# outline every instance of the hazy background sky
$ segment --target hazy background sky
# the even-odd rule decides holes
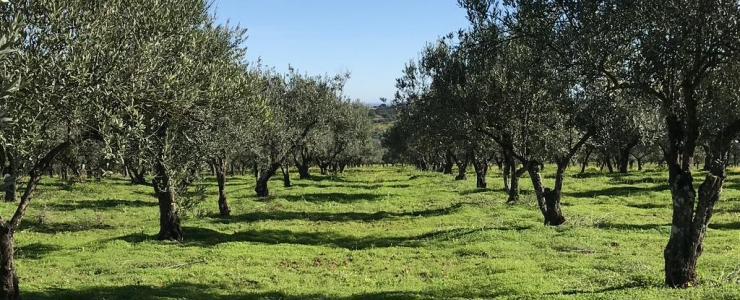
[[[304,72],[314,74],[335,73],[350,71],[352,76],[344,92],[349,96],[367,103],[377,104],[380,97],[393,98],[395,80],[400,74],[403,66],[408,60],[416,57],[426,42],[433,41],[438,37],[466,26],[465,12],[457,4],[456,0],[215,0],[213,8],[220,23],[238,24],[248,29],[248,58],[251,62],[261,57],[264,63],[281,71],[286,71],[289,64]]]

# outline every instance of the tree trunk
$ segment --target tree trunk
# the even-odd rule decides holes
[[[269,196],[268,182],[272,176],[274,176],[277,170],[281,166],[278,164],[272,164],[267,168],[261,171],[259,176],[257,179],[255,189],[256,195],[259,197],[265,197]]]
[[[0,219],[0,285],[0,299],[5,300],[10,299],[14,300],[20,298],[19,278],[17,276],[14,264],[14,232],[20,225],[23,217],[32,199],[33,193],[41,179],[43,171],[49,167],[51,163],[61,152],[65,150],[72,144],[68,141],[60,144],[51,150],[40,160],[34,165],[29,174],[29,179],[16,210],[11,219],[7,221]]]
[[[580,173],[582,174],[585,173],[585,169],[588,167],[588,163],[592,152],[594,150],[589,147],[586,151],[586,154],[582,162],[581,167]]]
[[[296,162],[296,167],[298,171],[299,175],[299,179],[310,179],[310,177],[309,164],[305,163],[300,163]]]
[[[565,220],[560,209],[560,202],[561,192],[560,194],[565,167],[559,165],[556,176],[556,182],[555,189],[544,188],[543,185],[541,175],[541,165],[537,162],[529,162],[527,168],[531,178],[539,207],[544,218],[544,224],[554,226],[561,225]]]
[[[21,299],[20,295],[19,282],[14,263],[14,241],[13,232],[9,226],[9,224],[4,224],[0,228],[0,279],[2,286],[0,290],[0,299],[6,300],[15,299]]]
[[[508,193],[508,197],[507,204],[514,204],[518,202],[519,198],[519,181],[522,175],[527,171],[527,167],[523,167],[518,170],[516,168],[516,164],[513,164],[511,168],[511,173],[510,185]]]
[[[488,167],[488,163],[485,158],[480,160],[476,159],[474,162],[474,167],[476,174],[476,187],[480,189],[484,189],[487,188],[486,175],[487,175]]]
[[[441,165],[441,170],[443,174],[452,174],[452,170],[454,165],[454,160],[455,162],[454,156],[448,151],[445,156],[445,157],[442,167]]]
[[[639,143],[639,139],[635,139],[631,141],[621,149],[618,158],[619,172],[624,174],[628,173],[629,169],[630,161],[630,155],[633,148]]]
[[[283,179],[284,187],[291,187],[291,183],[289,171],[289,167],[287,166],[281,166],[281,170],[283,175]]]
[[[455,178],[455,180],[466,180],[466,174],[468,163],[468,161],[467,156],[464,160],[460,161],[457,162],[458,170],[458,174]]]
[[[159,203],[160,223],[160,230],[158,235],[158,239],[163,240],[183,241],[183,236],[179,216],[176,205],[175,196],[173,192],[173,186],[170,178],[163,163],[161,161],[156,163],[155,170],[155,177],[153,181],[153,187]]]
[[[225,185],[226,179],[225,168],[223,160],[219,159],[216,163],[217,164],[216,169],[216,175],[218,186],[218,192],[219,196],[218,200],[218,204],[220,216],[225,217],[230,216],[231,211],[228,204],[227,196],[225,190]]]
[[[604,157],[604,161],[609,173],[613,173],[614,171],[613,165],[612,164],[611,159],[608,155]]]
[[[507,163],[504,163],[504,165],[502,169],[502,174],[504,187],[504,191],[508,193],[511,189],[510,184],[511,166]]]
[[[16,182],[16,178],[14,175],[10,174],[4,174],[3,182],[4,186],[4,200],[7,202],[15,202],[16,200],[16,193],[17,189]]]
[[[130,170],[129,174],[130,174],[131,183],[135,185],[146,185],[147,183],[146,176],[145,178],[146,173],[145,169],[141,168],[136,169]]]
[[[711,151],[707,151],[709,165],[705,166],[708,172],[698,191],[698,204],[695,205],[696,192],[693,187],[693,179],[691,171],[672,161],[669,164],[669,182],[672,194],[673,206],[673,212],[671,233],[669,241],[664,251],[665,269],[665,282],[669,287],[678,288],[685,288],[698,284],[698,277],[696,269],[698,260],[703,251],[703,243],[708,225],[713,214],[713,209],[720,196],[726,175],[725,170],[729,157],[727,149],[730,145],[720,145]]]

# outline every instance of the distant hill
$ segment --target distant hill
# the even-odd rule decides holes
[[[374,123],[374,134],[376,138],[380,138],[385,131],[395,122],[396,116],[396,112],[394,106],[389,106],[385,104],[381,104],[376,106],[371,107],[370,112],[372,118]]]

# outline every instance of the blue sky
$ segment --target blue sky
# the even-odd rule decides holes
[[[214,9],[219,22],[247,27],[249,37],[246,44],[250,62],[262,57],[263,63],[285,72],[289,64],[304,72],[315,74],[334,73],[350,71],[352,76],[344,91],[348,96],[369,103],[377,103],[380,97],[393,98],[395,80],[400,74],[404,63],[416,57],[426,42],[432,41],[445,34],[466,26],[465,12],[457,4],[456,0],[214,0]]]

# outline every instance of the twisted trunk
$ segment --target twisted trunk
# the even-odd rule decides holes
[[[309,164],[304,162],[305,163],[300,163],[296,162],[296,167],[298,171],[300,180],[301,179],[310,179],[310,177]]]
[[[227,196],[225,190],[225,186],[226,178],[224,160],[222,159],[217,159],[215,163],[216,168],[216,175],[218,186],[218,196],[219,194],[218,203],[220,216],[225,217],[230,216],[231,211],[228,204]]]
[[[15,202],[16,200],[16,190],[17,192],[16,177],[12,174],[4,174],[3,182],[4,188],[4,200],[7,202]]]
[[[258,197],[265,197],[269,196],[268,182],[272,176],[274,176],[277,170],[280,166],[280,164],[276,164],[274,163],[269,166],[265,169],[259,172],[259,176],[256,181],[255,192]]]
[[[581,168],[580,172],[581,174],[585,173],[585,170],[588,166],[589,160],[591,155],[593,151],[594,150],[589,147],[586,151],[585,157],[584,158],[581,164]]]
[[[7,224],[3,224],[0,228],[0,255],[2,259],[0,262],[0,299],[9,300],[21,299],[20,295],[19,280],[15,270],[14,259],[14,237],[12,229]]]
[[[137,168],[133,169],[129,169],[129,175],[131,183],[135,185],[146,185],[147,181],[145,177],[146,172],[144,168]]]
[[[541,176],[541,165],[536,162],[528,162],[527,167],[536,195],[538,206],[544,218],[544,224],[547,225],[557,226],[565,222],[565,219],[560,208],[560,199],[561,195],[560,191],[562,184],[563,175],[560,166],[558,166],[555,189],[544,188]]]
[[[680,148],[687,144],[684,139],[693,140],[679,134],[682,132],[676,129],[681,125],[668,117],[669,138],[672,144],[664,154],[669,170],[669,183],[672,196],[673,208],[672,224],[670,237],[664,252],[665,282],[667,286],[675,288],[686,288],[698,284],[697,266],[698,260],[703,251],[703,243],[708,225],[713,214],[713,209],[721,194],[723,184],[726,178],[726,167],[729,160],[729,151],[732,140],[740,129],[740,120],[734,123],[719,134],[707,149],[707,173],[704,180],[698,190],[698,198],[693,186],[693,179],[690,167],[693,154],[692,148]]]
[[[618,159],[619,165],[619,172],[624,174],[628,173],[629,169],[630,155],[633,148],[639,143],[639,139],[633,139],[619,151],[619,155]]]
[[[514,204],[518,202],[519,198],[519,181],[525,172],[527,172],[527,168],[523,167],[517,170],[516,168],[516,164],[511,166],[511,173],[510,187],[509,187],[507,203],[510,204]]]
[[[40,182],[43,171],[49,167],[51,163],[61,152],[66,150],[71,144],[70,142],[63,142],[51,150],[40,160],[34,165],[29,174],[29,178],[24,192],[13,216],[9,221],[0,220],[0,299],[7,300],[12,300],[21,299],[20,294],[19,282],[14,263],[14,235],[15,231],[20,225],[24,215],[32,199],[33,193]]]
[[[486,176],[488,171],[488,162],[485,157],[481,158],[475,157],[473,163],[476,174],[476,188],[483,189],[487,188]]]
[[[466,180],[466,176],[467,168],[469,162],[469,158],[468,155],[465,155],[464,159],[456,162],[458,167],[458,174],[455,178],[455,180]]]
[[[171,178],[167,173],[166,168],[161,160],[155,164],[155,177],[153,181],[153,188],[158,200],[160,218],[159,216],[160,230],[158,234],[158,239],[163,240],[183,241],[183,236],[180,222],[180,218],[177,209]]]

